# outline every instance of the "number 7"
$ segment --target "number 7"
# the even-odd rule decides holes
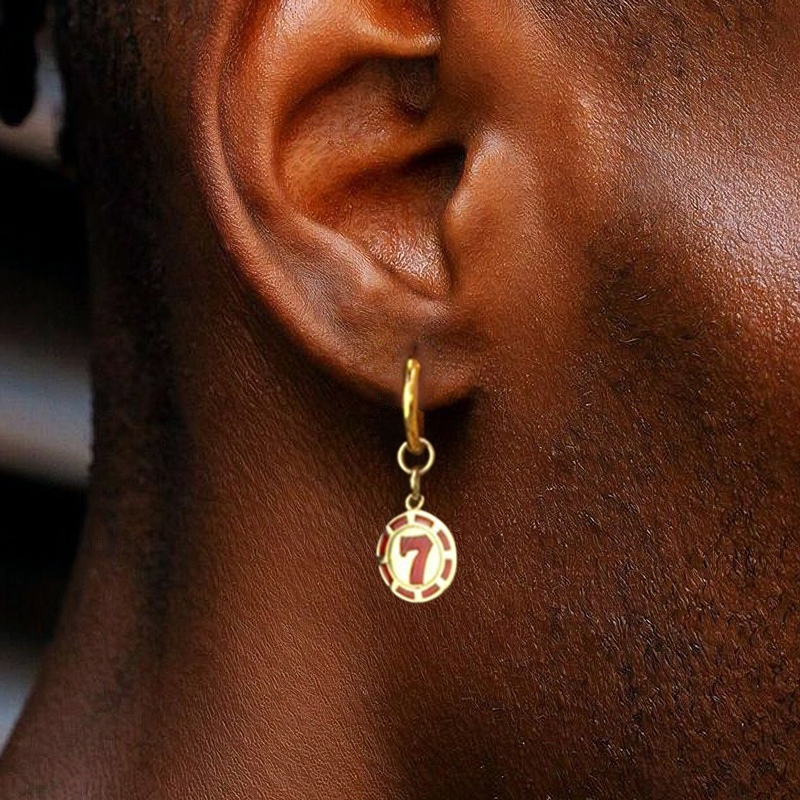
[[[401,538],[400,545],[400,552],[401,556],[405,556],[412,551],[416,551],[417,554],[412,563],[410,574],[410,583],[413,585],[424,585],[425,570],[427,559],[433,544],[429,536],[410,536]]]

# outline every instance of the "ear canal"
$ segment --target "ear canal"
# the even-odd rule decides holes
[[[461,175],[465,154],[454,127],[437,102],[439,27],[427,4],[389,0],[363,0],[346,4],[333,0],[253,4],[238,0],[212,25],[213,35],[195,80],[196,163],[214,223],[233,264],[256,294],[309,354],[346,381],[374,395],[399,400],[404,360],[413,353],[424,363],[428,376],[422,402],[430,407],[459,398],[471,389],[480,342],[470,311],[458,302],[456,269],[443,246],[442,216]]]

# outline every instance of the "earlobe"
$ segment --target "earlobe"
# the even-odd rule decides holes
[[[204,56],[196,69],[192,99],[195,165],[208,210],[231,264],[265,307],[313,358],[345,381],[370,394],[399,402],[404,361],[413,354],[426,366],[421,402],[428,408],[458,399],[473,389],[481,348],[476,319],[458,294],[458,266],[449,258],[441,231],[445,210],[460,178],[464,157],[457,130],[436,106],[439,27],[427,4],[397,4],[382,0],[251,3],[235,0],[221,3],[209,27]]]

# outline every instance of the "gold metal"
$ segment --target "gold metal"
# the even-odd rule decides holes
[[[426,498],[421,494],[415,495],[412,493],[407,496],[405,503],[406,509],[409,511],[417,511],[422,509]]]
[[[418,466],[411,470],[410,477],[410,484],[411,492],[406,499],[405,505],[407,510],[420,510],[424,504],[425,499],[421,492],[421,470]]]
[[[376,553],[383,581],[397,597],[407,602],[416,604],[428,602],[441,596],[452,583],[457,567],[457,555],[455,542],[450,531],[442,521],[428,512],[411,509],[389,522],[378,542]]]
[[[421,470],[418,468],[414,468],[411,473],[410,478],[410,483],[411,491],[412,495],[416,497],[421,494]]]
[[[424,603],[440,596],[451,585],[457,566],[456,544],[451,532],[441,520],[422,509],[425,502],[421,489],[421,479],[434,465],[436,454],[432,445],[423,435],[423,414],[419,411],[418,398],[420,364],[414,359],[409,359],[406,364],[403,394],[403,413],[406,436],[397,453],[399,467],[409,476],[410,493],[405,500],[406,511],[389,522],[379,539],[376,550],[381,578],[396,596],[410,603]],[[418,463],[409,464],[409,456],[416,456]]]
[[[427,439],[420,438],[421,448],[418,455],[421,455],[427,448],[428,454],[428,458],[423,466],[409,466],[406,462],[406,457],[410,449],[408,443],[404,442],[399,448],[397,456],[398,463],[401,468],[406,474],[411,475],[414,470],[419,470],[419,476],[427,474],[434,464],[436,455],[433,447]]]
[[[403,414],[408,448],[414,455],[419,455],[423,452],[424,420],[424,415],[419,408],[419,379],[421,367],[419,362],[413,358],[406,360],[402,401]]]

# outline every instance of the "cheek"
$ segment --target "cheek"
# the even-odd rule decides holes
[[[479,35],[463,44],[481,53],[471,63],[480,64],[482,93],[477,96],[474,125],[462,179],[445,212],[443,228],[447,250],[459,265],[459,290],[464,305],[472,307],[502,356],[487,365],[487,380],[524,388],[546,407],[539,410],[559,417],[568,385],[560,383],[563,363],[586,348],[585,301],[593,286],[587,246],[598,229],[616,213],[615,187],[626,153],[616,136],[616,99],[608,86],[595,79],[582,51],[566,45],[560,32],[548,21],[530,13],[521,14],[516,3],[505,2],[494,16],[486,15]],[[446,53],[443,62],[444,87],[447,83]]]
[[[616,8],[587,1],[539,7],[504,1],[494,18],[482,18],[480,67],[487,90],[479,97],[482,126],[476,130],[462,182],[445,217],[445,231],[462,270],[461,293],[480,311],[499,352],[497,378],[538,398],[540,414],[561,420],[569,399],[580,402],[580,382],[567,365],[599,360],[634,374],[654,374],[654,388],[674,375],[685,383],[709,381],[735,389],[743,398],[768,400],[782,419],[796,414],[800,292],[798,205],[793,188],[800,178],[794,144],[800,131],[798,15],[791,4],[698,3],[691,0]],[[671,364],[662,374],[653,364]]]
[[[675,369],[687,371],[698,360],[713,366],[731,387],[725,394],[730,399],[732,389],[753,407],[769,408],[772,422],[790,425],[800,411],[796,389],[800,373],[800,209],[794,188],[800,178],[789,147],[778,147],[760,132],[736,147],[721,139],[664,149],[647,160],[647,197],[642,191],[632,192],[627,216],[617,223],[623,246],[632,256],[632,267],[623,280],[617,280],[617,292],[606,292],[606,310],[613,310],[617,320],[629,320],[628,334],[662,335],[669,341],[684,341],[691,355],[675,361]],[[609,279],[608,261],[597,269]]]

